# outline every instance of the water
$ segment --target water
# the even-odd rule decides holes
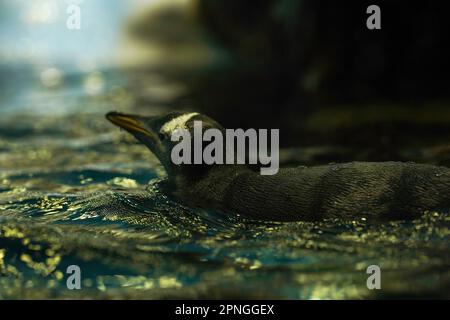
[[[87,95],[83,85],[84,75],[75,75],[59,89],[44,89],[34,82],[27,86],[20,82],[20,90],[12,90],[1,100],[0,143],[0,298],[290,298],[299,299],[422,297],[449,297],[450,277],[449,234],[450,218],[447,213],[428,212],[415,221],[375,222],[367,220],[278,223],[247,221],[241,217],[186,207],[167,196],[164,184],[164,172],[155,158],[143,147],[104,119],[104,114],[111,110],[149,112],[135,106],[133,92],[124,87],[120,76],[103,74],[104,82],[102,92],[96,95]],[[380,265],[382,272],[382,290],[368,290],[366,268],[373,264]],[[76,264],[82,270],[82,290],[67,290],[67,266]],[[152,110],[162,108],[163,103],[156,103]]]

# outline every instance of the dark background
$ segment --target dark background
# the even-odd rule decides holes
[[[444,1],[385,1],[267,0],[255,1],[223,0],[199,0],[195,6],[195,16],[209,42],[227,52],[231,58],[225,62],[190,72],[170,73],[188,85],[190,91],[175,104],[176,108],[199,110],[217,119],[227,127],[281,128],[282,147],[328,144],[350,147],[360,151],[349,154],[333,154],[324,158],[387,160],[404,158],[398,151],[399,146],[420,144],[425,136],[441,136],[449,134],[448,45],[448,13]],[[366,28],[367,6],[375,4],[381,8],[381,30],[370,30]],[[131,29],[142,36],[147,30],[143,28]]]
[[[263,0],[253,1],[228,0],[152,1],[132,1],[113,0],[81,3],[82,29],[75,31],[66,29],[66,3],[39,1],[28,4],[9,1],[0,3],[0,40],[0,101],[2,112],[49,115],[72,113],[77,116],[86,112],[100,112],[97,122],[104,122],[103,114],[112,110],[148,114],[163,113],[176,109],[199,111],[211,116],[228,128],[279,128],[281,148],[299,148],[302,152],[289,152],[286,161],[309,163],[358,160],[408,160],[445,163],[450,157],[450,100],[448,86],[449,65],[448,11],[445,1],[398,1]],[[147,61],[130,67],[129,63],[135,61],[127,41],[133,41],[151,48]],[[381,30],[370,30],[366,28],[367,7],[373,3],[381,8]],[[79,105],[78,98],[93,102]],[[171,90],[181,86],[183,91]]]

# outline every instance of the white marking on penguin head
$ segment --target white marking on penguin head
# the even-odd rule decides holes
[[[186,123],[193,117],[199,114],[195,112],[191,113],[189,113],[181,115],[169,121],[162,126],[160,130],[162,133],[171,134],[174,130],[186,127]]]

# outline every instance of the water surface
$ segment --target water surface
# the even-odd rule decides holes
[[[321,299],[413,297],[449,297],[450,277],[449,234],[450,218],[446,212],[426,212],[421,218],[411,221],[377,222],[358,219],[351,221],[331,220],[314,223],[308,222],[274,223],[249,221],[235,215],[189,208],[168,197],[164,185],[164,171],[155,158],[143,147],[104,119],[104,114],[111,110],[142,112],[131,93],[124,88],[121,77],[102,74],[104,82],[101,93],[88,96],[83,85],[84,74],[73,76],[71,81],[58,89],[43,89],[33,82],[27,88],[23,83],[19,91],[9,91],[1,101],[0,140],[0,298],[268,298]],[[82,273],[82,290],[68,290],[66,286],[66,268],[74,264],[80,266]],[[368,290],[366,268],[373,264],[380,265],[382,272],[382,290]],[[152,111],[163,108],[155,102]]]

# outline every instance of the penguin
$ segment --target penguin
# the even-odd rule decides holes
[[[215,209],[228,213],[234,213],[253,220],[278,221],[316,221],[330,218],[357,219],[361,218],[394,220],[414,218],[429,210],[446,211],[450,206],[450,169],[445,167],[407,162],[351,162],[307,167],[281,168],[275,175],[262,175],[256,170],[244,164],[182,164],[176,165],[171,160],[171,150],[178,141],[172,141],[171,134],[176,130],[181,128],[193,131],[194,121],[202,121],[204,129],[213,128],[224,130],[218,122],[202,114],[196,113],[174,112],[159,116],[142,116],[110,112],[105,116],[110,122],[126,130],[149,149],[159,160],[167,173],[169,188],[176,198],[190,206],[208,209]]]

